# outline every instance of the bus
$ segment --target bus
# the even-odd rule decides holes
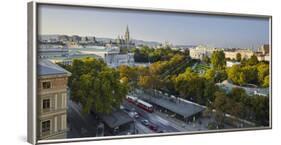
[[[144,101],[139,99],[136,97],[130,96],[125,97],[127,98],[127,101],[131,103],[136,105],[144,110],[149,112],[152,113],[153,111],[153,105],[150,104]]]
[[[153,112],[153,106],[150,104],[142,100],[138,99],[137,102],[137,106],[151,113]]]
[[[135,104],[137,102],[137,98],[132,96],[128,96],[126,97],[128,101],[129,102]]]

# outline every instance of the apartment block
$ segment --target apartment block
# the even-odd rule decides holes
[[[45,59],[38,59],[37,84],[37,134],[39,139],[61,139],[66,138],[67,126],[67,111],[68,85],[67,87],[68,77],[72,74],[59,66]]]

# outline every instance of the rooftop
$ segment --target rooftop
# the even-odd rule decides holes
[[[38,69],[37,73],[39,76],[54,75],[64,74],[66,75],[70,75],[72,74],[68,71],[57,65],[46,59],[38,59],[37,69]]]
[[[177,100],[176,98],[164,97],[166,96],[150,97],[148,98],[143,95],[138,96],[152,103],[167,109],[173,112],[186,118],[190,117],[196,114],[205,110],[204,106],[202,106],[198,104],[182,99]]]
[[[61,61],[63,60],[68,61],[66,60],[80,59],[88,57],[95,58],[100,58],[100,56],[93,54],[73,54],[66,56],[54,57],[49,60],[54,61]]]
[[[115,128],[128,123],[133,122],[133,120],[128,114],[121,110],[116,110],[111,113],[109,114],[102,114],[101,117],[102,119],[105,123],[106,124],[111,128]]]

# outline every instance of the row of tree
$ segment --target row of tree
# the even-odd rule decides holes
[[[149,62],[151,63],[159,61],[168,60],[174,56],[176,54],[183,54],[182,52],[175,50],[173,50],[169,48],[164,48],[154,49],[150,48],[147,46],[143,46],[142,48],[138,49],[135,48],[131,50],[134,54],[135,63],[136,62]]]
[[[247,95],[244,89],[237,88],[233,88],[229,94],[215,87],[209,94],[209,95],[213,97],[207,97],[212,102],[208,105],[210,110],[215,109],[216,111],[216,119],[220,127],[223,127],[225,121],[225,117],[226,113],[230,114],[237,117],[257,123],[257,125],[269,126],[269,98],[262,96],[251,96]],[[227,79],[231,80],[234,83],[240,85],[249,84],[253,84],[264,87],[269,87],[269,64],[266,62],[260,62],[255,55],[252,56],[248,59],[242,59],[240,52],[236,56],[236,61],[241,62],[241,65],[234,65],[230,68],[226,68],[226,60],[225,55],[223,51],[215,51],[212,55],[210,61],[208,58],[204,58],[203,61],[205,63],[209,62],[212,66],[212,68],[206,71],[204,75],[205,79],[209,81],[217,83]]]
[[[258,125],[268,126],[269,122],[269,98],[267,97],[254,95],[252,96],[247,95],[244,89],[234,88],[228,93],[218,87],[215,83],[217,77],[210,77],[206,73],[204,76],[200,76],[189,68],[183,73],[174,78],[173,82],[175,86],[176,91],[180,94],[179,96],[185,99],[187,99],[206,106],[211,110],[216,109],[216,119],[219,126],[223,128],[225,122],[226,114],[232,115],[238,118],[240,118],[254,122]]]
[[[242,59],[240,53],[237,53],[236,60],[242,63],[239,65],[234,65],[230,68],[226,68],[226,60],[225,55],[223,51],[214,51],[209,62],[208,57],[203,58],[203,62],[208,62],[212,65],[212,69],[206,71],[206,74],[207,78],[214,78],[215,82],[219,82],[223,80],[227,79],[231,80],[234,84],[242,85],[249,84],[253,84],[260,87],[269,87],[269,66],[268,62],[260,61],[259,62],[257,58],[254,54],[248,59]]]
[[[223,128],[224,124],[225,124],[226,114],[228,114],[256,123],[256,125],[268,126],[269,124],[269,99],[268,97],[253,95],[255,96],[250,96],[246,94],[246,93],[243,89],[239,88],[233,88],[230,93],[226,94],[225,92],[221,91],[216,91],[214,94],[214,98],[213,102],[209,107],[209,109],[215,109],[216,111],[216,120],[219,126],[219,127]]]
[[[165,88],[176,93],[174,85],[172,81],[173,79],[176,75],[171,73],[176,69],[177,69],[179,64],[185,63],[186,58],[185,55],[181,54],[176,54],[173,56],[168,60],[158,61],[153,63],[148,67],[140,67],[142,66],[135,67],[131,67],[123,65],[119,66],[118,69],[120,73],[121,79],[128,83],[131,89],[136,88],[142,88],[146,90],[156,90],[154,89],[162,90]]]
[[[268,87],[269,67],[267,63],[257,61],[256,57],[254,56],[247,60],[241,60],[242,64],[240,65],[235,65],[228,69],[226,67],[226,59],[223,51],[215,51],[209,60],[205,58],[205,63],[210,63],[212,67],[205,72],[203,76],[195,72],[189,67],[182,73],[178,74],[174,74],[171,76],[162,80],[157,77],[162,72],[168,69],[164,64],[169,64],[169,61],[164,63],[160,61],[152,64],[147,70],[152,70],[149,76],[140,76],[139,83],[138,85],[146,89],[161,89],[165,88],[177,96],[190,100],[203,105],[209,106],[210,109],[216,109],[216,118],[220,125],[224,125],[225,114],[227,113],[237,117],[252,121],[260,125],[268,125],[269,116],[269,102],[268,97],[258,96],[248,96],[243,89],[237,89],[235,88],[228,94],[219,88],[216,84],[217,83],[227,79],[231,80],[235,77],[240,76],[239,71],[230,72],[236,69],[242,70],[244,80],[242,80],[241,84],[248,83],[258,84],[262,82],[264,87]],[[174,65],[177,63],[171,63],[169,67]]]
[[[210,80],[200,76],[196,73],[192,71],[192,69],[188,67],[185,72],[180,74],[177,76],[172,78],[172,81],[174,85],[175,89],[180,95],[180,97],[196,102],[203,105],[208,105],[209,102],[213,100],[213,95],[216,90],[218,90],[218,88],[215,84],[213,80],[210,79]]]
[[[227,70],[228,79],[232,81],[234,83],[239,85],[252,84],[263,87],[269,87],[269,64],[265,62],[260,62],[253,64],[250,62],[246,62],[245,64],[239,65],[235,65],[228,69]]]
[[[210,110],[215,109],[216,111],[216,120],[221,128],[225,123],[225,114],[230,114],[239,118],[255,122],[258,125],[268,125],[269,115],[269,102],[268,97],[260,96],[251,96],[247,95],[243,89],[235,88],[229,93],[227,93],[218,87],[215,83],[225,80],[228,76],[224,64],[219,62],[221,65],[217,65],[216,69],[214,68],[207,70],[205,74],[201,75],[195,72],[189,67],[182,73],[169,77],[169,80],[162,79],[162,80],[157,77],[163,70],[168,68],[162,67],[157,67],[153,68],[153,64],[149,67],[146,73],[143,73],[144,76],[139,76],[138,86],[147,89],[162,89],[166,87],[170,89],[167,90],[174,90],[174,95],[198,103],[202,105],[206,105]],[[264,72],[263,76],[267,74],[265,70],[261,70],[259,71]],[[161,62],[157,62],[156,64],[161,64]],[[260,66],[260,69],[264,67]],[[148,71],[152,69],[153,71]]]

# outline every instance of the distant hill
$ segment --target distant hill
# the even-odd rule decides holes
[[[97,42],[98,41],[107,42],[107,43],[111,41],[115,41],[115,39],[102,37],[96,37]]]
[[[146,45],[150,47],[154,47],[162,43],[154,41],[150,41],[138,40],[134,39],[131,41],[137,45]]]
[[[146,45],[152,47],[152,46],[156,46],[162,43],[154,41],[146,41],[142,40],[132,39],[131,41],[137,45]],[[109,38],[100,37],[96,37],[97,42],[98,41],[101,41],[106,42],[115,41],[115,39]]]
[[[194,48],[198,45],[175,45],[175,47],[184,48]]]
[[[138,40],[134,39],[131,41],[137,45],[143,45],[152,46],[156,46],[162,43],[154,41],[150,41]],[[52,35],[42,35],[38,37],[45,40],[48,39],[56,39],[61,35],[54,34]],[[116,40],[112,38],[102,37],[96,37],[97,42],[98,41],[102,41],[107,43],[111,41],[115,41]]]

